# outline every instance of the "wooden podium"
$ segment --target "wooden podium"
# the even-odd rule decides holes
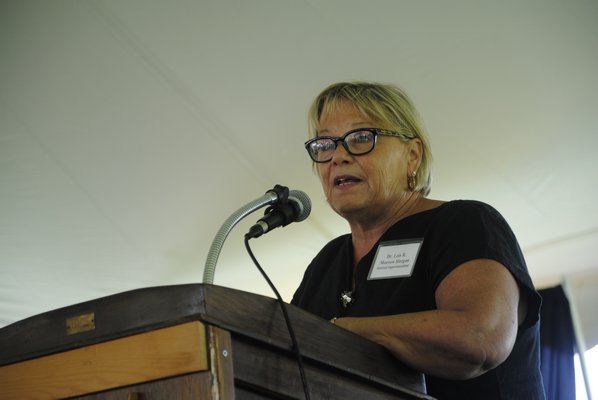
[[[189,284],[138,289],[58,309],[26,319],[0,329],[0,398],[4,400],[17,399],[114,399],[133,400],[180,399],[304,399],[304,395],[298,365],[280,306],[274,299],[215,285]],[[305,366],[311,399],[431,399],[426,393],[423,375],[410,370],[395,359],[382,347],[291,305],[287,305]]]

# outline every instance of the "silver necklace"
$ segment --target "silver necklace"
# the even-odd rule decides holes
[[[343,307],[347,308],[350,305],[355,301],[355,298],[353,296],[353,292],[351,291],[345,291],[341,293],[340,299],[343,305]]]

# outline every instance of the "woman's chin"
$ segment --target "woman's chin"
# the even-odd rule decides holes
[[[368,205],[362,202],[344,202],[340,204],[331,204],[332,209],[338,214],[342,217],[349,220],[353,217],[358,216],[366,211],[368,207]]]

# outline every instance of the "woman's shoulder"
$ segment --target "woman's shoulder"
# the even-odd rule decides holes
[[[471,215],[478,215],[482,216],[485,215],[490,216],[501,219],[503,218],[499,211],[493,206],[485,202],[477,200],[466,200],[461,199],[457,200],[454,200],[444,203],[444,207],[445,211],[449,213]]]
[[[426,201],[411,218],[407,218],[407,221],[415,223],[428,221],[429,225],[438,228],[439,226],[458,227],[464,228],[468,226],[483,226],[487,224],[494,225],[507,225],[504,217],[492,206],[484,202],[476,200],[464,200],[460,199],[456,200],[444,201],[426,199]]]
[[[476,200],[467,200],[461,199],[446,201],[426,199],[426,203],[422,207],[421,211],[436,210],[440,212],[446,212],[450,213],[461,212],[479,212],[484,213],[486,212],[499,214],[498,212],[491,204]]]

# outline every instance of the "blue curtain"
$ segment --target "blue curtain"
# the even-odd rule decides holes
[[[561,285],[556,287],[538,290],[543,299],[541,311],[540,339],[541,345],[541,368],[547,400],[575,400],[575,383],[574,356],[575,338],[568,300]]]

